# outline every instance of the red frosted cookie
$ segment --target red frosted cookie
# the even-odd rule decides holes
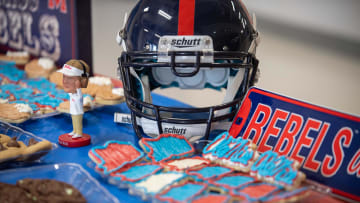
[[[281,188],[275,185],[267,183],[254,183],[256,184],[251,184],[240,188],[235,190],[231,190],[230,193],[235,199],[240,200],[247,200],[253,202],[253,201],[260,202],[265,202],[268,200],[275,194],[281,190]]]
[[[192,200],[192,203],[223,203],[230,202],[231,198],[232,197],[228,195],[218,194],[207,194],[199,196]]]
[[[207,159],[200,157],[184,157],[186,158],[176,159],[177,160],[164,161],[160,162],[160,166],[161,164],[166,170],[177,171],[183,171],[187,169],[195,169],[199,167],[209,165],[210,163],[211,162]]]
[[[90,150],[88,154],[91,159],[96,163],[98,168],[103,170],[104,174],[108,174],[117,170],[129,164],[135,163],[139,161],[144,157],[144,153],[130,143],[126,142],[116,141],[112,140],[107,142],[102,146],[98,146],[94,147]]]
[[[174,184],[155,196],[158,200],[175,203],[176,202],[186,202],[198,195],[200,195],[207,188],[207,184],[202,182],[198,182],[186,181],[186,182],[178,184]]]

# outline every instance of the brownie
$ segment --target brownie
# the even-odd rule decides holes
[[[16,185],[28,192],[37,198],[38,202],[44,202],[65,203],[82,203],[87,201],[78,190],[71,185],[60,181],[48,179],[32,179],[28,178],[17,181]]]
[[[21,188],[11,184],[1,183],[0,181],[0,202],[15,203],[30,203],[35,202],[31,197],[31,195]]]
[[[30,203],[34,202],[41,203],[84,203],[87,201],[80,192],[75,188],[71,185],[60,181],[48,179],[37,179],[26,178],[17,181],[16,185],[13,185],[4,183],[0,183],[0,202],[17,203]]]

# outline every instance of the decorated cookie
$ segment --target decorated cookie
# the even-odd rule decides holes
[[[135,183],[130,184],[129,191],[130,194],[135,194],[140,195],[143,199],[147,199],[149,196],[153,196],[161,192],[162,190],[175,183],[177,183],[187,177],[186,174],[177,172],[163,172],[165,173],[160,173],[152,175],[142,180]]]
[[[30,57],[28,52],[24,51],[6,51],[8,52],[4,55],[5,54],[0,54],[0,60],[7,61],[14,61],[16,64],[21,65],[26,65],[24,64],[28,63]]]
[[[11,98],[10,99],[10,94],[4,92],[0,92],[0,103],[8,103]]]
[[[111,182],[112,182],[119,186],[125,186],[130,183],[132,183],[145,179],[145,178],[150,176],[159,172],[163,169],[163,167],[157,164],[147,163],[140,163],[142,164],[137,164],[129,167],[125,167],[121,169],[110,174],[111,178],[110,176]]]
[[[255,178],[248,175],[248,174],[239,173],[235,173],[233,174],[229,174],[216,179],[213,179],[209,180],[209,184],[216,189],[229,191],[235,189],[239,188],[245,185],[256,182],[256,180]]]
[[[22,87],[23,88],[19,88],[14,90],[6,91],[11,95],[10,98],[12,98],[11,101],[14,100],[21,100],[26,101],[32,97],[33,96],[34,90],[30,88],[26,88]]]
[[[39,107],[37,105],[33,103],[29,103],[28,101],[20,100],[14,100],[16,101],[11,101],[8,103],[13,104],[22,104],[30,106],[30,108],[31,108],[33,112],[32,117],[35,114],[42,114],[42,112],[41,112]]]
[[[230,136],[228,132],[223,132],[225,133],[221,134],[214,140],[206,146],[203,150],[203,157],[209,159],[213,162],[222,165],[233,168],[235,170],[245,172],[249,172],[252,165],[257,159],[259,155],[256,150],[256,145],[252,144],[249,140],[243,139],[240,137],[236,139]]]
[[[180,202],[185,202],[190,200],[196,196],[199,195],[204,192],[204,191],[207,187],[207,183],[197,182],[190,182],[189,181],[179,184],[173,185],[168,188],[155,196],[156,198],[157,199],[166,202],[175,202],[173,203]]]
[[[211,162],[207,159],[201,157],[195,156],[197,157],[186,157],[184,158],[167,161],[163,161],[159,163],[167,170],[176,171],[184,171],[187,169],[195,169],[199,167],[200,167],[211,164],[209,163]]]
[[[306,177],[304,173],[303,173],[298,170],[300,166],[299,163],[285,156],[280,156],[275,152],[269,150],[261,154],[257,161],[252,165],[250,174],[262,180],[280,185],[284,187],[288,190],[292,190],[295,188],[297,188]]]
[[[218,165],[212,165],[208,166],[204,166],[198,169],[192,169],[186,170],[186,174],[197,177],[198,180],[208,180],[224,176],[233,172],[233,169],[226,167]]]
[[[9,65],[1,66],[0,71],[0,77],[2,77],[2,84],[6,84],[11,83],[15,84],[19,82],[21,79],[25,79],[26,76],[24,71],[19,69],[14,65],[16,64],[7,64]]]
[[[40,109],[42,113],[49,113],[54,112],[63,100],[52,97],[50,95],[46,94],[42,93],[44,94],[37,94],[28,100],[29,103],[33,103],[37,105]]]
[[[98,146],[94,147],[90,150],[88,154],[91,159],[96,163],[99,168],[103,170],[104,174],[108,174],[118,170],[127,165],[133,164],[141,160],[144,155],[145,154],[129,142],[124,142],[112,140],[107,142],[102,146]]]
[[[56,88],[56,85],[53,83],[52,83],[46,79],[41,77],[42,78],[34,78],[22,80],[21,79],[20,84],[24,87],[26,87],[34,89],[36,93],[47,93]]]
[[[0,119],[7,122],[12,123],[20,123],[25,121],[29,119],[33,113],[32,109],[29,105],[25,104],[0,104]]]
[[[190,142],[183,136],[174,134],[162,134],[155,138],[142,138],[139,142],[140,145],[147,154],[150,159],[154,162],[158,162],[163,161],[185,157],[192,155],[194,153],[194,149]]]
[[[246,200],[252,202],[265,202],[269,200],[276,193],[281,191],[281,188],[273,184],[267,183],[253,183],[255,184],[250,184],[232,191],[231,189],[230,193],[235,199],[240,200]]]
[[[123,93],[123,88],[114,88],[110,91],[111,90],[106,90],[97,92],[95,99],[96,103],[102,104],[105,105],[112,105],[121,103],[125,101],[124,92]]]
[[[13,93],[16,92],[22,88],[20,85],[14,84],[4,84],[0,86],[0,90],[2,94],[2,98],[9,100],[7,101],[12,101],[16,100],[15,95],[14,97]]]
[[[107,77],[95,76],[89,78],[89,82],[87,88],[83,88],[82,91],[84,94],[88,94],[94,97],[100,92],[105,91],[112,91],[113,85],[111,79]]]
[[[297,202],[309,195],[310,191],[310,188],[308,187],[303,187],[295,189],[291,191],[289,191],[283,190],[274,194],[270,195],[272,196],[268,198],[267,202],[273,202],[271,203],[280,202]]]
[[[49,78],[49,76],[52,72],[56,70],[56,67],[54,61],[51,59],[43,57],[40,58],[31,60],[29,63],[26,64],[24,69],[26,74],[28,78],[37,78],[41,77],[45,78]]]
[[[208,193],[204,193],[206,194],[200,195],[194,198],[191,202],[194,203],[225,203],[230,202],[231,198],[231,196],[230,195],[220,194]]]
[[[64,101],[69,100],[70,98],[69,94],[62,89],[58,89],[54,88],[55,89],[51,89],[49,92],[49,95],[55,98],[60,99]]]

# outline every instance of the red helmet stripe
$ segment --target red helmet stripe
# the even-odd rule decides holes
[[[195,0],[179,0],[179,6],[178,25],[178,35],[193,35],[194,33],[194,25],[195,5]]]

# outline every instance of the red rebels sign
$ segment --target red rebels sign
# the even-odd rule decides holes
[[[356,200],[360,200],[360,123],[360,117],[339,112],[290,98],[256,88],[251,88],[243,102],[234,120],[229,132],[234,137],[241,136],[246,139],[250,139],[253,143],[257,144],[259,152],[264,152],[268,150],[273,150],[281,155],[285,155],[300,162],[302,167],[301,170],[306,174],[308,178],[326,185],[332,188],[333,192]]]

